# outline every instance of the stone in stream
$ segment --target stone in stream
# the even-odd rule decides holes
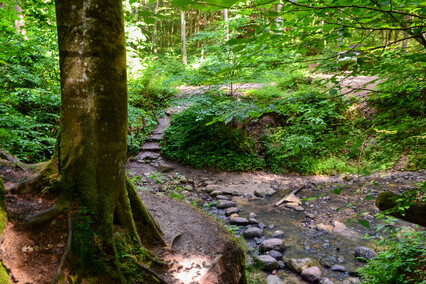
[[[332,271],[341,272],[346,272],[346,271],[345,267],[335,264],[337,265],[333,265],[331,269]]]
[[[252,218],[257,218],[257,217],[256,213],[251,212],[248,217],[249,219]]]
[[[255,263],[263,270],[268,272],[274,270],[278,269],[279,267],[278,261],[272,257],[268,255],[258,255],[260,256],[255,256]]]
[[[320,283],[323,284],[334,284],[334,282],[327,278],[322,278],[324,279],[321,279]]]
[[[235,217],[231,218],[229,222],[232,225],[243,226],[248,225],[248,219],[236,216]]]
[[[205,189],[205,192],[206,190],[209,194],[210,193],[214,191],[217,190],[217,186],[212,184],[208,184]]]
[[[236,207],[236,203],[232,201],[223,200],[219,200],[218,203],[217,208],[220,209],[224,209],[232,207]]]
[[[268,239],[264,241],[260,244],[259,251],[262,252],[266,252],[272,250],[280,251],[284,251],[285,249],[285,244],[283,240],[281,239],[275,238],[271,238],[273,239]]]
[[[267,254],[273,257],[278,260],[281,260],[283,256],[284,255],[280,252],[275,250],[271,250],[267,252]]]
[[[273,238],[284,238],[284,232],[281,230],[276,230],[276,232],[275,230],[271,236]]]
[[[295,211],[299,212],[303,212],[305,209],[301,206],[297,206],[293,208]]]
[[[223,194],[223,192],[218,190],[215,190],[209,193],[209,195],[213,197],[215,197]]]
[[[255,196],[261,198],[265,198],[267,195],[267,193],[263,191],[261,191],[255,190],[254,193]]]
[[[230,216],[230,215],[238,213],[240,210],[240,208],[236,207],[230,207],[226,209],[225,214],[226,216]]]
[[[361,282],[359,278],[355,277],[349,277],[345,279],[340,283],[345,284],[360,284]]]
[[[249,224],[254,224],[255,225],[260,223],[256,220],[258,219],[253,218],[249,218]]]
[[[274,275],[269,275],[266,280],[266,284],[284,284],[284,283],[278,276]]]
[[[258,238],[256,237],[261,237],[263,234],[263,230],[255,227],[251,227],[244,231],[243,234],[244,238],[249,239]]]
[[[285,259],[284,262],[287,267],[296,272],[301,273],[303,270],[308,268],[312,266],[313,264],[313,263],[312,259],[308,258],[304,258],[302,259]]]
[[[314,266],[307,268],[302,271],[301,274],[302,279],[310,283],[314,283],[320,280],[321,276],[321,271],[318,267]]]
[[[216,198],[220,200],[231,200],[231,198],[229,196],[221,195],[222,194],[216,196]]]
[[[367,260],[368,260],[376,256],[376,253],[372,250],[366,247],[360,246],[355,248],[355,257],[359,258],[363,258]]]

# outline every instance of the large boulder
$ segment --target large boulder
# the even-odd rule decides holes
[[[409,207],[409,208],[405,210],[405,214],[403,215],[397,211],[391,212],[390,215],[404,220],[424,226],[426,226],[426,203],[422,202],[417,202]],[[392,192],[387,191],[385,192],[381,192],[378,196],[375,203],[378,208],[383,211],[391,209],[397,206],[395,201],[400,195],[396,194]]]

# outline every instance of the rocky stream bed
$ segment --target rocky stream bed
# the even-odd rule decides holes
[[[355,270],[363,264],[357,257],[369,258],[375,255],[375,248],[373,242],[364,238],[366,235],[377,236],[376,226],[384,223],[373,216],[379,212],[373,203],[379,192],[388,190],[398,193],[426,179],[426,171],[414,172],[390,172],[365,176],[356,175],[336,176],[317,176],[279,175],[261,172],[251,173],[233,173],[202,169],[196,169],[163,159],[159,153],[161,136],[169,121],[167,114],[159,123],[148,143],[143,146],[142,151],[128,163],[127,169],[143,191],[158,195],[168,195],[185,201],[199,207],[225,225],[244,241],[247,252],[246,267],[256,267],[264,272],[259,279],[267,279],[266,283],[358,283],[359,279]],[[398,219],[395,226],[416,227],[412,224]],[[279,200],[283,202],[278,206],[274,206]]]

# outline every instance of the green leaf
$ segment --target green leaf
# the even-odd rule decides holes
[[[371,195],[370,195],[366,195],[365,198],[365,200],[371,200],[375,197]]]
[[[333,193],[338,194],[340,194],[342,192],[343,188],[344,187],[338,187],[334,189],[333,188]]]
[[[364,62],[365,61],[361,58],[357,58],[357,63],[358,65],[362,65]]]
[[[330,90],[329,93],[332,97],[333,96],[337,95],[338,91],[337,90],[333,88],[333,89]]]
[[[370,223],[364,220],[360,220],[362,219],[358,220],[358,223],[363,226],[367,228],[370,228]]]

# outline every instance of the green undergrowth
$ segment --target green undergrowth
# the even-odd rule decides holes
[[[230,171],[242,171],[269,170],[273,172],[298,172],[304,174],[324,174],[357,173],[364,174],[394,168],[412,170],[423,168],[426,163],[425,150],[426,120],[424,114],[423,89],[413,91],[407,88],[400,90],[396,93],[389,93],[390,84],[379,84],[379,90],[368,98],[368,109],[359,111],[360,102],[357,98],[342,95],[337,89],[328,89],[319,81],[314,79],[304,72],[283,73],[275,85],[269,85],[257,90],[250,90],[238,97],[226,95],[218,91],[181,100],[177,103],[185,105],[185,109],[172,117],[171,125],[166,129],[162,143],[162,152],[168,158],[197,167],[210,167]]]
[[[422,284],[426,283],[426,231],[417,229],[398,228],[396,229],[391,229],[387,233],[387,237],[381,237],[376,241],[376,245],[379,249],[378,256],[368,260],[366,265],[356,270],[361,276],[363,283],[375,284],[384,283],[403,283],[407,284],[411,283]],[[391,217],[386,223],[388,224],[395,221]],[[382,230],[389,230],[389,226],[383,226]]]

